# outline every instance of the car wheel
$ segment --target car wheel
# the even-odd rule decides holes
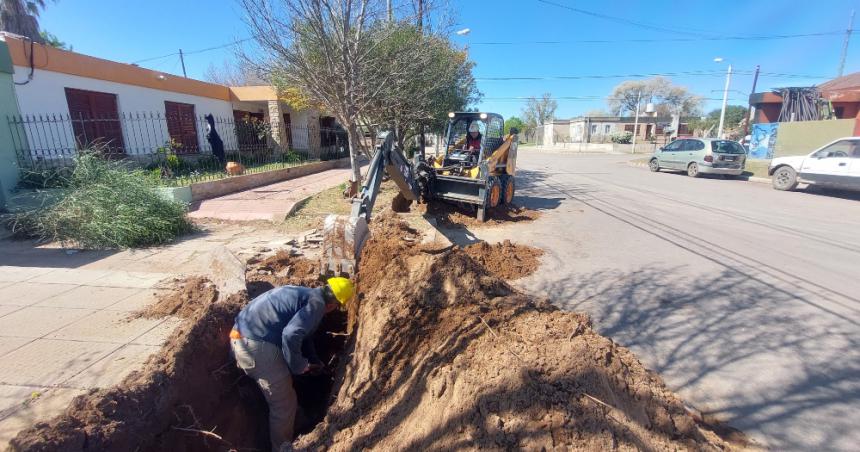
[[[693,162],[688,165],[687,170],[687,175],[694,178],[699,177],[699,171],[697,163]]]
[[[660,168],[658,160],[655,158],[650,160],[649,164],[649,168],[651,172],[659,172]]]
[[[781,191],[790,191],[796,188],[797,184],[798,184],[796,171],[792,168],[788,166],[783,166],[776,169],[772,177],[772,183],[774,188]]]

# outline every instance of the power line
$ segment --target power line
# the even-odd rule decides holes
[[[724,36],[718,37],[676,38],[643,38],[612,40],[596,39],[569,40],[553,41],[502,41],[494,42],[490,41],[476,42],[469,43],[469,45],[505,46],[508,45],[551,45],[574,44],[602,44],[625,43],[648,43],[673,42],[727,41],[736,40],[750,41],[751,40],[758,40],[762,41],[773,40],[803,38],[841,35],[845,34],[845,31],[829,31],[827,32],[822,32],[799,34],[777,35]]]
[[[196,54],[224,48],[252,40],[255,38],[248,37],[234,41],[224,44],[207,48],[197,50],[182,52],[186,55]],[[134,61],[130,64],[138,64],[144,62],[152,61],[179,55],[179,52],[173,52],[173,53],[162,55],[163,56],[152,57]]]
[[[475,81],[531,81],[554,80],[608,79],[617,78],[639,78],[663,76],[664,77],[677,77],[696,76],[725,77],[724,71],[710,70],[704,70],[702,71],[688,71],[653,73],[610,74],[567,75],[563,76],[504,76],[482,77],[475,77]],[[794,74],[767,72],[761,72],[761,76],[789,78],[818,79],[828,79],[831,77],[816,75]],[[734,71],[738,75],[752,75],[754,70],[743,70]]]
[[[679,28],[670,28],[631,20],[625,18],[598,13],[547,0],[537,0],[538,2],[575,12],[581,14],[606,20],[635,26],[640,28],[671,33],[676,34],[680,34],[704,37],[708,35],[693,31],[685,31]]]

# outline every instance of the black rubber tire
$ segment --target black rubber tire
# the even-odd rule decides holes
[[[687,174],[689,177],[696,178],[700,176],[700,175],[697,163],[693,162],[688,165],[687,170]]]
[[[798,184],[796,171],[789,166],[781,166],[774,171],[772,177],[772,184],[774,189],[782,191],[791,191],[795,189]]]
[[[649,170],[652,172],[659,172],[660,170],[659,162],[656,158],[652,158],[649,162]]]
[[[502,193],[502,200],[501,204],[511,204],[513,199],[515,195],[515,191],[516,185],[514,176],[509,176],[505,178]],[[510,195],[510,199],[508,199],[508,195]],[[510,188],[510,192],[508,191]]]
[[[503,203],[503,187],[500,178],[496,177],[489,177],[487,184],[487,199],[486,204],[488,208],[495,208]],[[492,194],[494,190],[498,190],[496,199],[494,203]]]

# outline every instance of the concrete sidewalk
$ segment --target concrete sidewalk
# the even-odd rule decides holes
[[[278,221],[282,220],[294,210],[299,203],[308,197],[321,191],[338,185],[348,180],[350,175],[350,168],[329,170],[269,185],[259,187],[199,202],[193,205],[189,216],[193,218],[209,218],[239,221],[261,220]]]
[[[19,431],[38,419],[62,412],[72,398],[92,388],[101,388],[117,383],[156,351],[178,322],[174,319],[147,319],[125,320],[129,313],[145,306],[163,291],[159,283],[170,275],[162,273],[79,269],[75,268],[10,266],[0,266],[0,408],[0,447],[4,446]]]

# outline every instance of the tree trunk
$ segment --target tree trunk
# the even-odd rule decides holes
[[[347,129],[349,137],[349,142],[350,164],[352,172],[350,179],[349,197],[357,196],[361,180],[361,170],[358,162],[359,146],[359,140],[361,139],[361,135],[358,131],[356,124],[352,123],[347,126]]]

